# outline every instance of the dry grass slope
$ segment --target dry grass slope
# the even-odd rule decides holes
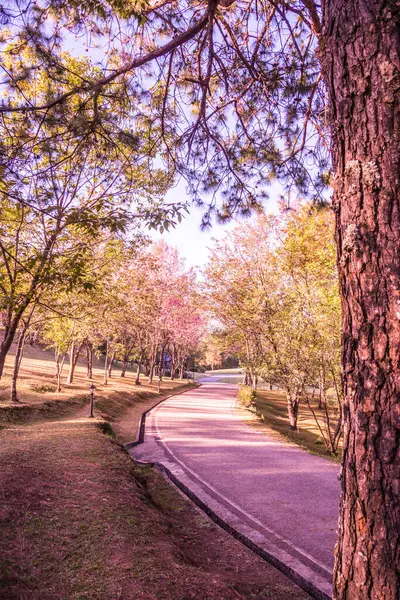
[[[291,442],[295,443],[311,453],[340,462],[340,448],[337,456],[332,456],[323,444],[320,433],[313,417],[310,411],[304,403],[300,403],[298,423],[298,431],[292,431],[289,426],[287,411],[287,404],[286,395],[280,391],[258,390],[255,402],[256,410],[258,417],[258,425],[267,427]],[[319,409],[315,401],[314,408],[322,426],[324,426],[323,413]],[[338,419],[333,414],[331,418],[334,427]]]

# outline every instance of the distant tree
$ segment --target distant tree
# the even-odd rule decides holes
[[[211,366],[211,371],[222,365],[222,357],[221,340],[219,335],[218,337],[218,333],[211,332],[206,336],[205,341],[205,351],[204,355],[206,364]]]
[[[334,239],[334,219],[330,211],[316,209],[308,204],[298,210],[289,212],[283,232],[284,240],[278,251],[279,258],[285,277],[291,284],[303,307],[308,332],[312,334],[312,344],[308,358],[309,367],[308,383],[319,388],[319,409],[324,412],[325,426],[320,425],[321,418],[312,410],[324,442],[330,452],[336,452],[341,434],[341,413],[342,395],[340,371],[340,337],[341,311],[336,263],[336,251]],[[332,429],[327,394],[328,388],[332,389],[335,407],[339,414],[338,423]]]
[[[338,364],[340,341],[340,311],[332,220],[329,212],[316,210],[308,205],[296,211],[291,211],[280,219],[261,217],[254,224],[239,226],[212,250],[210,263],[205,272],[211,313],[225,326],[228,339],[237,350],[246,373],[247,382],[255,389],[259,375],[283,388],[287,394],[289,422],[292,428],[296,430],[299,405],[307,385],[314,384],[323,367],[326,379],[331,379],[333,372],[338,378]]]

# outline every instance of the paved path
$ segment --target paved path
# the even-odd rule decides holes
[[[145,443],[132,449],[131,453],[138,461],[162,463],[183,483],[187,486],[217,514],[260,546],[283,562],[326,594],[330,595],[333,552],[336,536],[337,513],[339,496],[338,467],[329,461],[309,454],[294,446],[279,442],[276,438],[246,425],[234,411],[237,388],[233,385],[214,382],[209,379],[201,387],[169,399],[151,412],[147,417]]]

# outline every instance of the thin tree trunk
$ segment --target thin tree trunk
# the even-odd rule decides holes
[[[75,359],[74,361],[75,353],[75,342],[72,342],[69,354],[70,359],[69,370],[67,381],[68,382],[65,383],[70,384],[73,382],[75,366]]]
[[[171,372],[170,379],[173,380],[175,379],[176,367],[177,366],[173,363],[171,363]]]
[[[108,383],[108,366],[109,346],[109,340],[107,340],[106,343],[106,351],[104,369],[104,385],[107,385]]]
[[[86,347],[87,353],[87,378],[92,379],[93,375],[93,345],[91,342],[87,341]]]
[[[150,385],[153,381],[154,372],[155,366],[155,362],[151,361],[150,364],[149,368],[149,372],[148,381]]]
[[[342,363],[343,373],[343,453],[339,531],[334,573],[334,600],[398,600],[400,585],[400,490],[399,414],[400,372],[399,350],[400,336],[400,192],[399,175],[400,153],[400,7],[397,1],[357,0],[331,0],[325,3],[324,26],[320,56],[330,100],[334,178],[334,208],[336,215],[339,273],[343,313]]]
[[[167,346],[163,346],[161,350],[160,355],[158,369],[159,370],[158,377],[158,392],[159,394],[161,390],[161,386],[163,371],[164,357],[165,347]]]
[[[4,336],[2,342],[0,346],[0,378],[2,377],[4,369],[5,360],[13,342],[19,325],[20,318],[15,320],[11,323],[6,325],[4,332]]]
[[[318,406],[319,410],[322,410],[326,404],[326,384],[325,369],[325,365],[321,363],[319,371],[319,397]]]
[[[182,361],[180,368],[179,377],[182,381],[183,378],[184,372],[184,361]]]
[[[25,345],[26,329],[24,329],[20,334],[18,341],[16,352],[12,377],[11,394],[11,402],[15,403],[19,402],[17,391],[17,382],[19,371],[20,365],[22,360],[24,345]]]
[[[149,383],[151,384],[153,380],[155,367],[156,363],[157,349],[158,344],[157,346],[156,344],[152,351],[151,358],[150,356],[149,376]]]
[[[70,363],[69,372],[67,380],[67,384],[72,384],[73,382],[76,365],[83,345],[83,342],[79,344],[76,344],[76,342],[72,342],[70,352]]]
[[[25,322],[23,320],[23,327],[20,334],[17,346],[15,358],[12,378],[11,393],[11,401],[16,403],[19,402],[17,391],[17,383],[19,371],[21,365],[25,343],[27,335],[28,330],[30,325],[33,313],[35,309],[36,303],[34,303],[32,309]]]
[[[145,366],[145,372],[144,374],[148,377],[149,377],[150,371],[150,363],[148,358],[146,357],[144,362]]]
[[[57,388],[57,392],[61,392],[61,379],[65,358],[66,354],[65,352],[59,353],[56,351],[56,368]]]
[[[289,391],[288,390],[287,395],[288,414],[290,427],[292,430],[296,430],[298,421],[299,403],[299,396],[297,392]]]
[[[112,378],[112,374],[113,362],[115,360],[116,352],[115,350],[112,354],[111,358],[108,365],[108,378]]]
[[[126,375],[126,372],[128,360],[128,356],[126,355],[124,355],[122,365],[121,376],[123,379]]]
[[[135,385],[140,385],[140,376],[142,364],[143,359],[143,355],[141,353],[140,358],[137,367],[137,371],[135,381]]]
[[[33,277],[28,290],[25,295],[24,299],[20,305],[18,310],[13,316],[13,307],[8,310],[3,339],[0,345],[0,380],[3,375],[5,360],[8,353],[13,342],[20,322],[25,312],[29,305],[35,302],[35,295],[42,276],[53,247],[53,245],[60,231],[60,225],[57,221],[55,227],[53,234],[48,238],[35,274]]]
[[[159,357],[158,368],[158,375],[159,381],[162,381],[163,375],[164,363],[164,359],[165,347],[164,345],[161,349]]]

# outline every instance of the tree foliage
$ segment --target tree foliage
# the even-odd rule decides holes
[[[190,2],[132,2],[122,6],[117,2],[46,2],[33,4],[19,0],[12,9],[3,11],[3,19],[10,25],[4,36],[9,46],[28,49],[33,58],[21,76],[8,69],[5,85],[12,90],[19,89],[21,77],[29,80],[37,70],[46,69],[52,79],[63,84],[62,90],[52,87],[43,98],[20,98],[16,104],[4,102],[3,114],[33,115],[33,119],[41,119],[73,102],[77,121],[82,120],[89,129],[97,127],[112,102],[120,102],[130,131],[140,124],[147,123],[151,143],[165,162],[187,177],[192,194],[200,205],[209,197],[203,224],[207,225],[214,212],[223,221],[236,211],[246,214],[257,207],[268,192],[269,183],[275,178],[321,200],[328,173],[326,106],[316,50],[316,37],[321,30],[319,9],[312,1],[270,2],[266,0]],[[78,49],[97,64],[83,74],[65,58],[65,47],[73,34]],[[217,194],[222,197],[222,204],[216,206]]]
[[[279,219],[275,217],[261,217],[253,225],[240,226],[214,247],[206,273],[210,310],[226,329],[226,336],[240,357],[241,362],[254,389],[260,376],[286,390],[290,423],[295,428],[297,424],[298,404],[309,386],[323,386],[324,403],[326,400],[326,390],[332,387],[340,393],[340,307],[333,235],[332,214],[324,210],[317,210],[307,204]]]

